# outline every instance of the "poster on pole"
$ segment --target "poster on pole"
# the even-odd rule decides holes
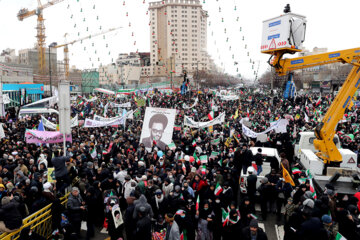
[[[172,143],[172,138],[173,132],[176,113],[176,109],[172,109],[158,108],[147,107],[145,113],[145,117],[144,117],[140,141],[140,143],[143,143],[145,147],[148,151],[151,151],[152,147],[156,146],[162,150],[165,150],[165,147],[171,143]]]

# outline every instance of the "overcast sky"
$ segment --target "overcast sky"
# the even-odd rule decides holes
[[[260,53],[262,26],[262,21],[280,15],[286,3],[290,3],[292,12],[307,16],[307,29],[306,40],[304,44],[307,49],[315,47],[326,47],[331,51],[352,48],[360,46],[360,32],[356,26],[360,4],[360,0],[271,0],[205,0],[204,9],[209,10],[208,29],[208,51],[218,65],[222,65],[229,74],[239,74],[252,80],[259,65],[259,74],[263,73],[268,67],[266,62],[269,56]],[[127,53],[131,51],[149,51],[149,17],[147,13],[149,0],[131,0],[67,0],[44,10],[46,33],[46,45],[52,42],[65,43],[64,34],[68,33],[67,40],[72,40],[92,34],[114,27],[123,26],[120,30],[79,43],[70,46],[70,65],[76,65],[80,69],[98,67],[100,63],[107,64],[115,60],[119,53]],[[19,10],[24,7],[32,11],[37,5],[37,0],[0,0],[0,50],[7,48],[21,49],[33,47],[36,42],[36,16],[31,17],[21,22],[16,17]],[[63,58],[62,49],[58,49],[59,59]],[[253,70],[250,61],[255,63]],[[48,0],[42,0],[44,4]],[[240,64],[234,65],[235,61]]]

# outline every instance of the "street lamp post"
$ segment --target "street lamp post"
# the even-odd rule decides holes
[[[52,48],[58,45],[56,44],[58,43],[54,42],[50,44],[49,47],[48,56],[49,54],[49,69],[50,85],[50,95],[52,98],[52,76],[51,65],[51,61],[50,57],[51,57],[50,53],[51,49]]]

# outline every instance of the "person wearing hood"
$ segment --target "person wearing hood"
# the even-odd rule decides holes
[[[224,207],[228,206],[231,202],[233,198],[234,195],[233,192],[232,188],[229,186],[229,182],[225,182],[223,186],[223,191],[221,195],[221,200],[222,204]]]
[[[100,216],[97,216],[97,208],[98,208],[96,196],[95,189],[93,186],[89,186],[87,190],[84,199],[87,209],[86,221],[87,227],[86,240],[88,240],[93,237],[94,237],[95,234],[94,225],[96,221],[96,219]]]
[[[213,238],[213,232],[212,234],[213,224],[214,214],[212,210],[208,201],[204,201],[203,208],[199,209],[201,210],[196,212],[196,219],[198,219],[198,226],[197,224],[198,232],[198,236],[200,236],[199,240],[208,240]]]
[[[251,214],[254,214],[255,212],[255,210],[253,206],[250,201],[250,200],[247,196],[245,197],[244,197],[240,205],[240,213],[242,226],[248,226],[252,218]]]
[[[146,197],[142,194],[139,199],[134,202],[135,208],[134,207],[133,218],[137,220],[139,208],[141,207],[145,207],[145,213],[152,218],[154,217],[153,211],[150,204],[147,201]]]

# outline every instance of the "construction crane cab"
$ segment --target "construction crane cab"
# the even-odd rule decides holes
[[[302,51],[302,45],[305,39],[306,25],[306,17],[301,15],[291,13],[289,4],[287,5],[284,12],[285,14],[278,17],[267,20],[263,22],[263,34],[262,39],[261,52],[270,55],[269,63],[280,77],[291,73],[296,70],[302,69],[339,62],[353,65],[352,69],[340,90],[322,120],[316,127],[314,131],[316,138],[313,142],[314,146],[317,151],[312,157],[307,156],[306,162],[311,158],[317,166],[323,166],[322,175],[327,175],[327,167],[343,168],[350,168],[351,172],[357,175],[353,177],[359,182],[359,167],[356,163],[353,157],[345,162],[342,161],[343,157],[333,140],[338,122],[343,118],[345,111],[350,105],[353,97],[360,85],[360,48],[356,48],[307,56],[288,59],[283,57],[286,54],[294,54]],[[310,168],[311,164],[307,164],[310,171],[316,171],[320,176],[320,172],[314,169]],[[321,160],[322,164],[318,164]]]

